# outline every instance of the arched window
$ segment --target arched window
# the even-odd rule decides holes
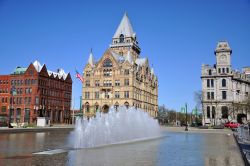
[[[124,104],[128,110],[129,107],[129,104],[130,103],[126,102]]]
[[[119,103],[117,101],[115,104],[115,109],[117,112],[119,105]]]
[[[103,67],[112,67],[112,61],[109,59],[105,59],[103,63]]]
[[[85,105],[86,112],[89,112],[90,111],[90,107],[88,102],[86,102]]]
[[[104,105],[102,108],[103,113],[108,113],[109,111],[109,106],[108,105]]]
[[[119,42],[122,43],[124,42],[124,35],[122,33],[119,37]]]
[[[213,70],[209,69],[209,75],[212,75],[212,71]]]
[[[222,87],[226,87],[226,79],[222,79]]]
[[[223,119],[227,119],[228,117],[228,107],[226,106],[222,106],[221,109],[222,117]]]

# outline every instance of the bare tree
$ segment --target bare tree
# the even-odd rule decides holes
[[[199,112],[201,112],[203,116],[203,120],[205,123],[205,113],[203,109],[202,110],[202,105],[203,95],[201,90],[197,91],[195,91],[194,94],[194,99],[196,103],[196,106]]]

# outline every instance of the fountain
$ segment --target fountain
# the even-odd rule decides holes
[[[157,138],[161,136],[160,127],[158,121],[149,116],[149,114],[140,109],[136,109],[133,107],[127,109],[125,106],[121,106],[116,109],[112,106],[107,113],[102,113],[98,112],[94,118],[86,119],[88,118],[77,118],[76,121],[75,130],[71,134],[70,140],[74,147],[75,148],[90,148],[104,146],[114,144],[119,144]]]

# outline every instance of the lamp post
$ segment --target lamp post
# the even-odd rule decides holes
[[[185,104],[186,114],[186,124],[185,131],[189,131],[188,130],[187,117],[187,103]]]

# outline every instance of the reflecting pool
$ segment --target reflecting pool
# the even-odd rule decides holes
[[[80,165],[93,166],[97,165],[106,166],[132,166],[136,165],[141,166],[174,166],[178,165],[182,166],[186,165],[191,166],[212,165],[216,166],[231,165],[244,165],[236,143],[232,135],[217,133],[181,132],[173,132],[162,130],[164,137],[157,139],[132,143],[122,144],[89,149],[73,149],[68,145],[69,139],[70,131],[59,131],[36,133],[0,134],[0,165],[67,165],[71,166]],[[55,149],[65,149],[66,151],[62,153],[57,153],[49,155],[35,155],[32,153],[50,150],[54,150]]]

